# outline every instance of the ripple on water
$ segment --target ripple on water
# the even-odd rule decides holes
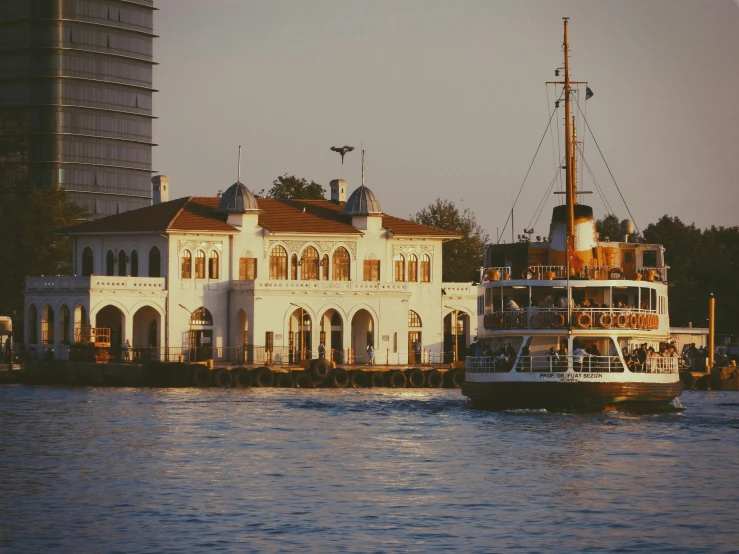
[[[0,386],[0,512],[0,548],[15,551],[140,551],[173,552],[211,550],[485,551],[504,550],[590,552],[597,549],[632,551],[731,551],[739,542],[733,518],[738,506],[734,461],[739,453],[737,404],[724,395],[688,391],[683,397],[687,411],[669,414],[554,414],[541,411],[488,412],[472,410],[457,390],[297,390],[52,388]]]

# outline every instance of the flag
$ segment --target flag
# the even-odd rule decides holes
[[[585,95],[586,101],[593,97],[594,95],[594,93],[590,87],[586,87],[586,93]]]
[[[571,247],[569,243],[567,245],[567,255],[570,267],[577,273],[581,271],[584,264],[583,260],[580,259]]]

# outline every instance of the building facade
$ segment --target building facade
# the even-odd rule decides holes
[[[459,238],[451,233],[384,214],[375,195],[362,185],[346,200],[346,181],[331,181],[331,200],[297,200],[257,199],[242,183],[236,182],[220,197],[188,197],[81,224],[64,231],[75,240],[75,277],[28,277],[25,304],[26,346],[40,353],[50,348],[61,358],[67,346],[86,336],[79,331],[89,327],[110,329],[113,350],[130,341],[134,351],[169,359],[172,354],[231,363],[239,361],[293,363],[304,357],[318,357],[320,343],[337,363],[367,363],[369,344],[374,348],[376,363],[403,364],[419,361],[416,351],[420,348],[422,360],[451,361],[455,352],[460,359],[476,334],[475,306],[478,288],[471,283],[442,283],[442,243]]]
[[[16,190],[28,187],[60,187],[67,190],[71,200],[87,208],[93,219],[151,205],[152,134],[153,0],[0,0],[0,190]]]

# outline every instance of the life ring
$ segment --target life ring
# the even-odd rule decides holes
[[[628,315],[622,312],[617,315],[615,319],[615,323],[616,327],[621,328],[625,328],[629,322],[629,318]]]
[[[645,327],[644,323],[645,323],[643,314],[637,314],[637,328],[642,329]]]
[[[497,315],[496,324],[499,329],[503,328],[505,322],[505,318],[503,312],[498,312]]]
[[[544,321],[543,315],[540,313],[536,313],[531,316],[530,320],[530,324],[531,328],[535,329],[539,329],[543,327]]]
[[[633,313],[631,313],[629,319],[629,324],[631,328],[637,328],[638,322],[638,318],[637,314]]]
[[[663,282],[663,278],[662,274],[660,270],[656,270],[655,275],[655,280],[659,282]]]
[[[608,329],[612,326],[613,322],[613,318],[611,314],[607,312],[603,313],[602,313],[599,319],[599,325],[603,328]]]
[[[529,268],[522,272],[522,278],[528,280],[529,280],[533,279],[536,273],[535,272],[533,268],[529,267]]]
[[[550,325],[554,328],[562,328],[565,323],[565,315],[561,312],[552,312],[550,319]]]
[[[524,328],[526,321],[524,312],[520,312],[516,314],[515,319],[515,326],[518,328]]]
[[[576,320],[578,327],[585,329],[590,327],[592,323],[592,317],[589,313],[585,312],[580,312],[577,316]]]
[[[609,278],[612,280],[619,280],[623,279],[623,273],[621,269],[619,268],[614,268],[610,270],[609,274]]]

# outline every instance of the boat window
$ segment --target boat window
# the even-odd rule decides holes
[[[643,258],[642,263],[643,267],[652,268],[657,267],[657,251],[653,250],[645,250],[642,254]]]

